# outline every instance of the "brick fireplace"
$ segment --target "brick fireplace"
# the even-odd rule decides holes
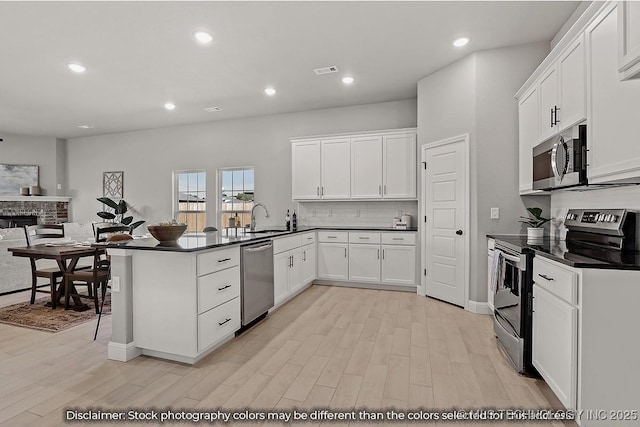
[[[37,217],[37,223],[41,224],[46,223],[61,223],[70,221],[68,212],[69,204],[69,198],[65,197],[39,197],[35,196],[19,197],[4,197],[0,196],[0,217],[27,217],[32,216]]]

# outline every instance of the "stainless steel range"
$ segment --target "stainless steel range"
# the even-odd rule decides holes
[[[544,256],[576,268],[621,269],[640,269],[640,252],[637,252],[636,229],[636,213],[625,209],[570,209],[563,220],[568,232],[565,240],[544,239],[540,241],[527,240],[526,236],[494,236],[496,249],[504,259],[504,269],[494,297],[494,328],[499,344],[514,367],[521,373],[535,373],[531,360],[532,308],[532,290],[533,286],[532,265],[534,256]]]

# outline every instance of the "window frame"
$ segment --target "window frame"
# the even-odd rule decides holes
[[[172,217],[177,220],[182,212],[186,215],[191,214],[196,214],[196,226],[200,225],[198,221],[199,214],[203,215],[203,222],[202,227],[197,227],[198,229],[194,231],[187,231],[190,232],[201,232],[203,227],[206,227],[207,219],[208,200],[207,195],[207,173],[205,169],[187,169],[183,170],[174,170],[172,173],[173,180],[172,209]],[[180,187],[179,180],[180,176],[186,174],[204,174],[204,191],[195,190],[198,193],[204,193],[204,198],[205,210],[184,210],[180,209]]]
[[[255,166],[238,166],[236,167],[222,167],[217,169],[217,190],[216,209],[217,223],[221,230],[228,228],[227,224],[224,224],[222,219],[224,214],[235,213],[241,214],[245,213],[250,215],[251,209],[247,210],[223,210],[222,205],[223,189],[222,176],[223,172],[231,172],[252,170],[254,182],[253,185],[253,192],[254,198],[252,202],[255,204]],[[229,191],[233,192],[233,188]],[[244,183],[243,185],[243,191],[244,189]]]

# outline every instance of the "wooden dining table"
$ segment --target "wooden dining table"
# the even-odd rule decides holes
[[[92,245],[46,243],[48,244],[44,244],[21,247],[7,248],[13,256],[31,258],[35,260],[42,259],[46,259],[55,260],[64,276],[62,283],[56,291],[56,302],[64,295],[65,289],[66,273],[75,270],[79,261],[82,257],[93,257],[97,251],[105,251],[104,247],[96,244]],[[77,311],[83,311],[89,309],[88,305],[83,303],[78,297],[73,297],[74,305],[72,308]],[[71,284],[71,293],[76,293],[72,282]]]

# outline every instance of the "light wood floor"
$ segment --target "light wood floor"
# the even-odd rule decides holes
[[[205,411],[217,408],[345,408],[396,409],[493,407],[548,408],[559,405],[543,381],[519,376],[508,364],[497,348],[489,316],[476,315],[439,301],[407,293],[314,285],[259,324],[193,366],[140,356],[127,364],[106,360],[106,349],[110,336],[110,316],[104,317],[97,342],[92,341],[95,321],[59,333],[53,334],[0,324],[0,426],[63,426],[64,408],[191,408]],[[0,297],[0,306],[26,300],[28,294],[22,293]],[[499,423],[498,426],[525,425],[517,423]],[[535,424],[562,426],[559,422]],[[350,425],[369,425],[361,422]]]

